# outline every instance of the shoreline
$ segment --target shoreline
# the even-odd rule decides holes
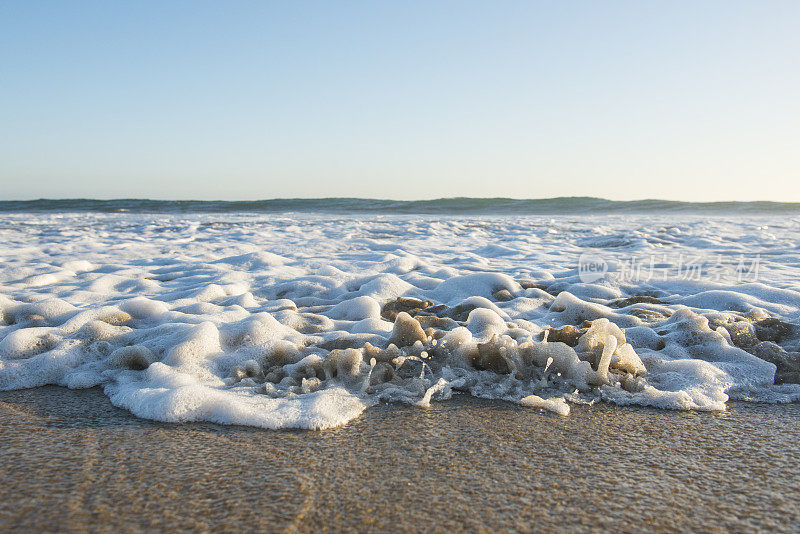
[[[7,461],[0,486],[0,529],[93,530],[142,529],[314,531],[341,530],[589,530],[599,528],[714,531],[751,529],[794,530],[800,525],[796,504],[800,489],[794,473],[800,449],[799,405],[731,403],[729,411],[718,413],[682,412],[606,405],[576,406],[567,419],[501,401],[489,401],[460,395],[426,409],[397,404],[380,404],[343,427],[320,431],[271,430],[206,423],[175,424],[143,420],[112,406],[99,388],[79,391],[50,386],[0,393],[0,419],[3,431],[0,453]]]

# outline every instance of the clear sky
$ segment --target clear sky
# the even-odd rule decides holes
[[[207,199],[344,196],[413,199],[459,196],[501,196],[521,198],[585,195],[616,199],[745,200],[800,200],[800,2],[796,1],[451,1],[401,2],[379,1],[192,2],[0,0],[0,200],[48,197]]]

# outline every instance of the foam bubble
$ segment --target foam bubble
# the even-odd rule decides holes
[[[758,282],[729,284],[707,280],[626,280],[609,276],[588,285],[579,278],[576,261],[584,251],[602,257],[610,242],[588,238],[597,224],[627,250],[660,251],[666,222],[605,219],[591,223],[572,219],[492,218],[478,220],[387,217],[380,220],[185,214],[153,218],[130,215],[90,215],[91,224],[69,215],[26,214],[37,221],[37,239],[11,215],[0,215],[8,224],[0,227],[0,253],[6,260],[0,272],[0,390],[54,384],[77,388],[102,385],[112,402],[140,416],[165,421],[210,421],[275,428],[326,428],[347,423],[375,402],[406,402],[423,408],[460,392],[568,415],[569,403],[602,401],[670,409],[724,410],[729,399],[780,402],[800,401],[800,326],[800,293],[794,264],[781,260],[764,266],[769,277]],[[685,250],[739,253],[731,244],[750,226],[742,221],[720,222],[720,236],[697,238],[704,222],[682,223],[680,233],[668,233]],[[792,251],[800,222],[780,222],[773,245]],[[65,224],[78,237],[70,247],[59,246]],[[631,224],[639,225],[635,238],[629,238]]]

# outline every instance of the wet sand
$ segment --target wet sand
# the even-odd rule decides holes
[[[399,404],[374,407],[345,427],[319,432],[265,430],[209,424],[167,424],[141,420],[111,405],[99,389],[77,391],[47,387],[0,393],[0,530],[137,531],[149,529],[295,531],[485,531],[600,530],[715,531],[767,529],[792,532],[800,529],[798,460],[800,456],[800,405],[732,404],[725,413],[674,412],[600,405],[574,408],[567,419],[499,401],[484,401],[462,396],[424,410]]]

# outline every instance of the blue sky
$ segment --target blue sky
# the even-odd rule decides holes
[[[470,2],[84,2],[0,1],[0,200],[51,197],[214,199],[344,196],[414,199],[456,196],[503,196],[521,198],[586,195],[616,199],[749,200],[800,200],[800,1]]]

